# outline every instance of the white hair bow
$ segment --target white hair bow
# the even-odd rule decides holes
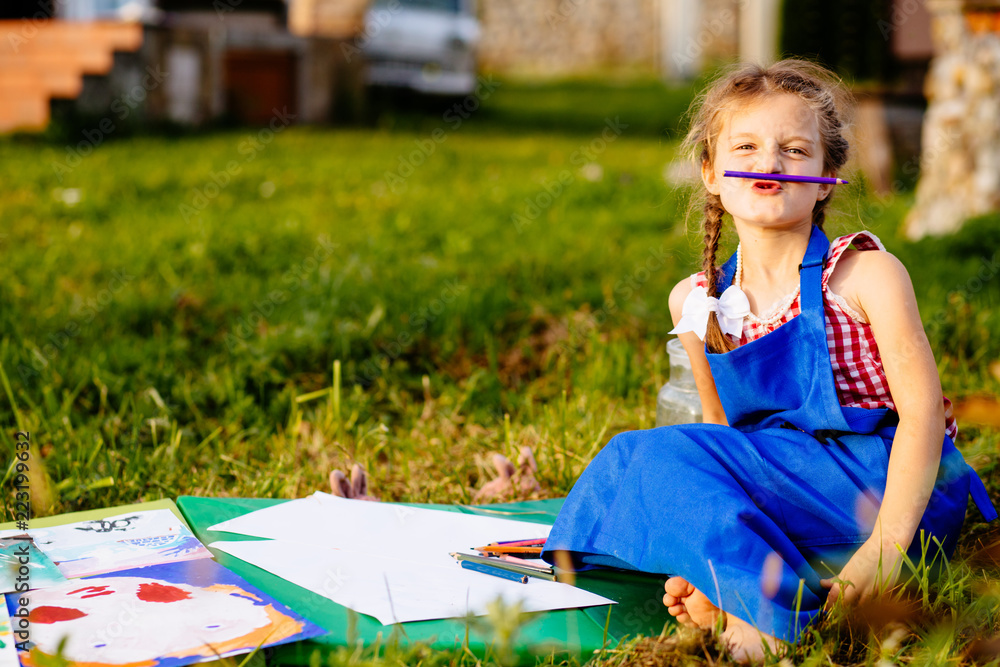
[[[677,334],[694,331],[701,341],[705,339],[709,313],[716,312],[722,332],[738,339],[742,336],[743,320],[750,312],[749,302],[743,291],[733,284],[725,290],[719,298],[710,297],[704,287],[694,287],[685,300],[682,310],[682,317],[670,334]]]

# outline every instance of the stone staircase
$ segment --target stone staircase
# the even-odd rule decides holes
[[[50,116],[50,100],[54,98],[76,98],[82,90],[84,75],[105,75],[112,69],[114,51],[135,51],[141,47],[143,36],[142,26],[137,23],[113,22],[73,22],[57,20],[27,20],[0,20],[0,133],[21,130],[42,130],[47,126]]]

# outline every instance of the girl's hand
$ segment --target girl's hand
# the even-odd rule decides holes
[[[894,543],[884,544],[874,537],[866,541],[851,558],[840,573],[834,578],[821,580],[821,584],[830,590],[825,606],[827,610],[831,610],[839,598],[846,605],[851,605],[867,601],[875,594],[885,591],[897,581],[904,558]]]

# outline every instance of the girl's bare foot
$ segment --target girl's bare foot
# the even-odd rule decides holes
[[[714,605],[707,596],[681,577],[670,577],[665,584],[664,604],[668,607],[668,611],[682,625],[704,629],[713,629],[718,621],[721,614],[724,618],[722,636],[734,658],[741,663],[763,660],[765,643],[775,653],[778,641],[773,637],[760,632],[746,621],[724,612]]]
[[[668,607],[668,611],[682,625],[707,629],[714,627],[719,615],[723,613],[703,594],[687,581],[681,577],[670,577],[665,584],[664,605]]]

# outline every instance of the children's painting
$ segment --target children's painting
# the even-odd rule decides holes
[[[18,655],[15,646],[15,639],[7,607],[5,604],[0,606],[0,667],[19,667]]]
[[[0,593],[5,593],[47,587],[66,581],[65,577],[46,555],[39,550],[30,536],[24,533],[11,537],[0,537]]]
[[[146,667],[175,667],[250,652],[257,648],[297,641],[323,634],[324,630],[254,587],[212,560],[202,559],[178,563],[163,564],[69,581],[59,586],[32,592],[29,613],[30,630],[29,651],[18,651],[23,667],[51,664],[43,657],[55,655],[64,637],[63,657],[73,664],[85,664],[89,667],[111,666]],[[8,605],[12,610],[17,602],[14,596],[8,596]]]
[[[93,575],[149,565],[212,557],[210,553],[170,510],[162,509],[115,515],[101,519],[80,522],[28,531],[35,543],[55,564],[62,573],[69,578]]]

